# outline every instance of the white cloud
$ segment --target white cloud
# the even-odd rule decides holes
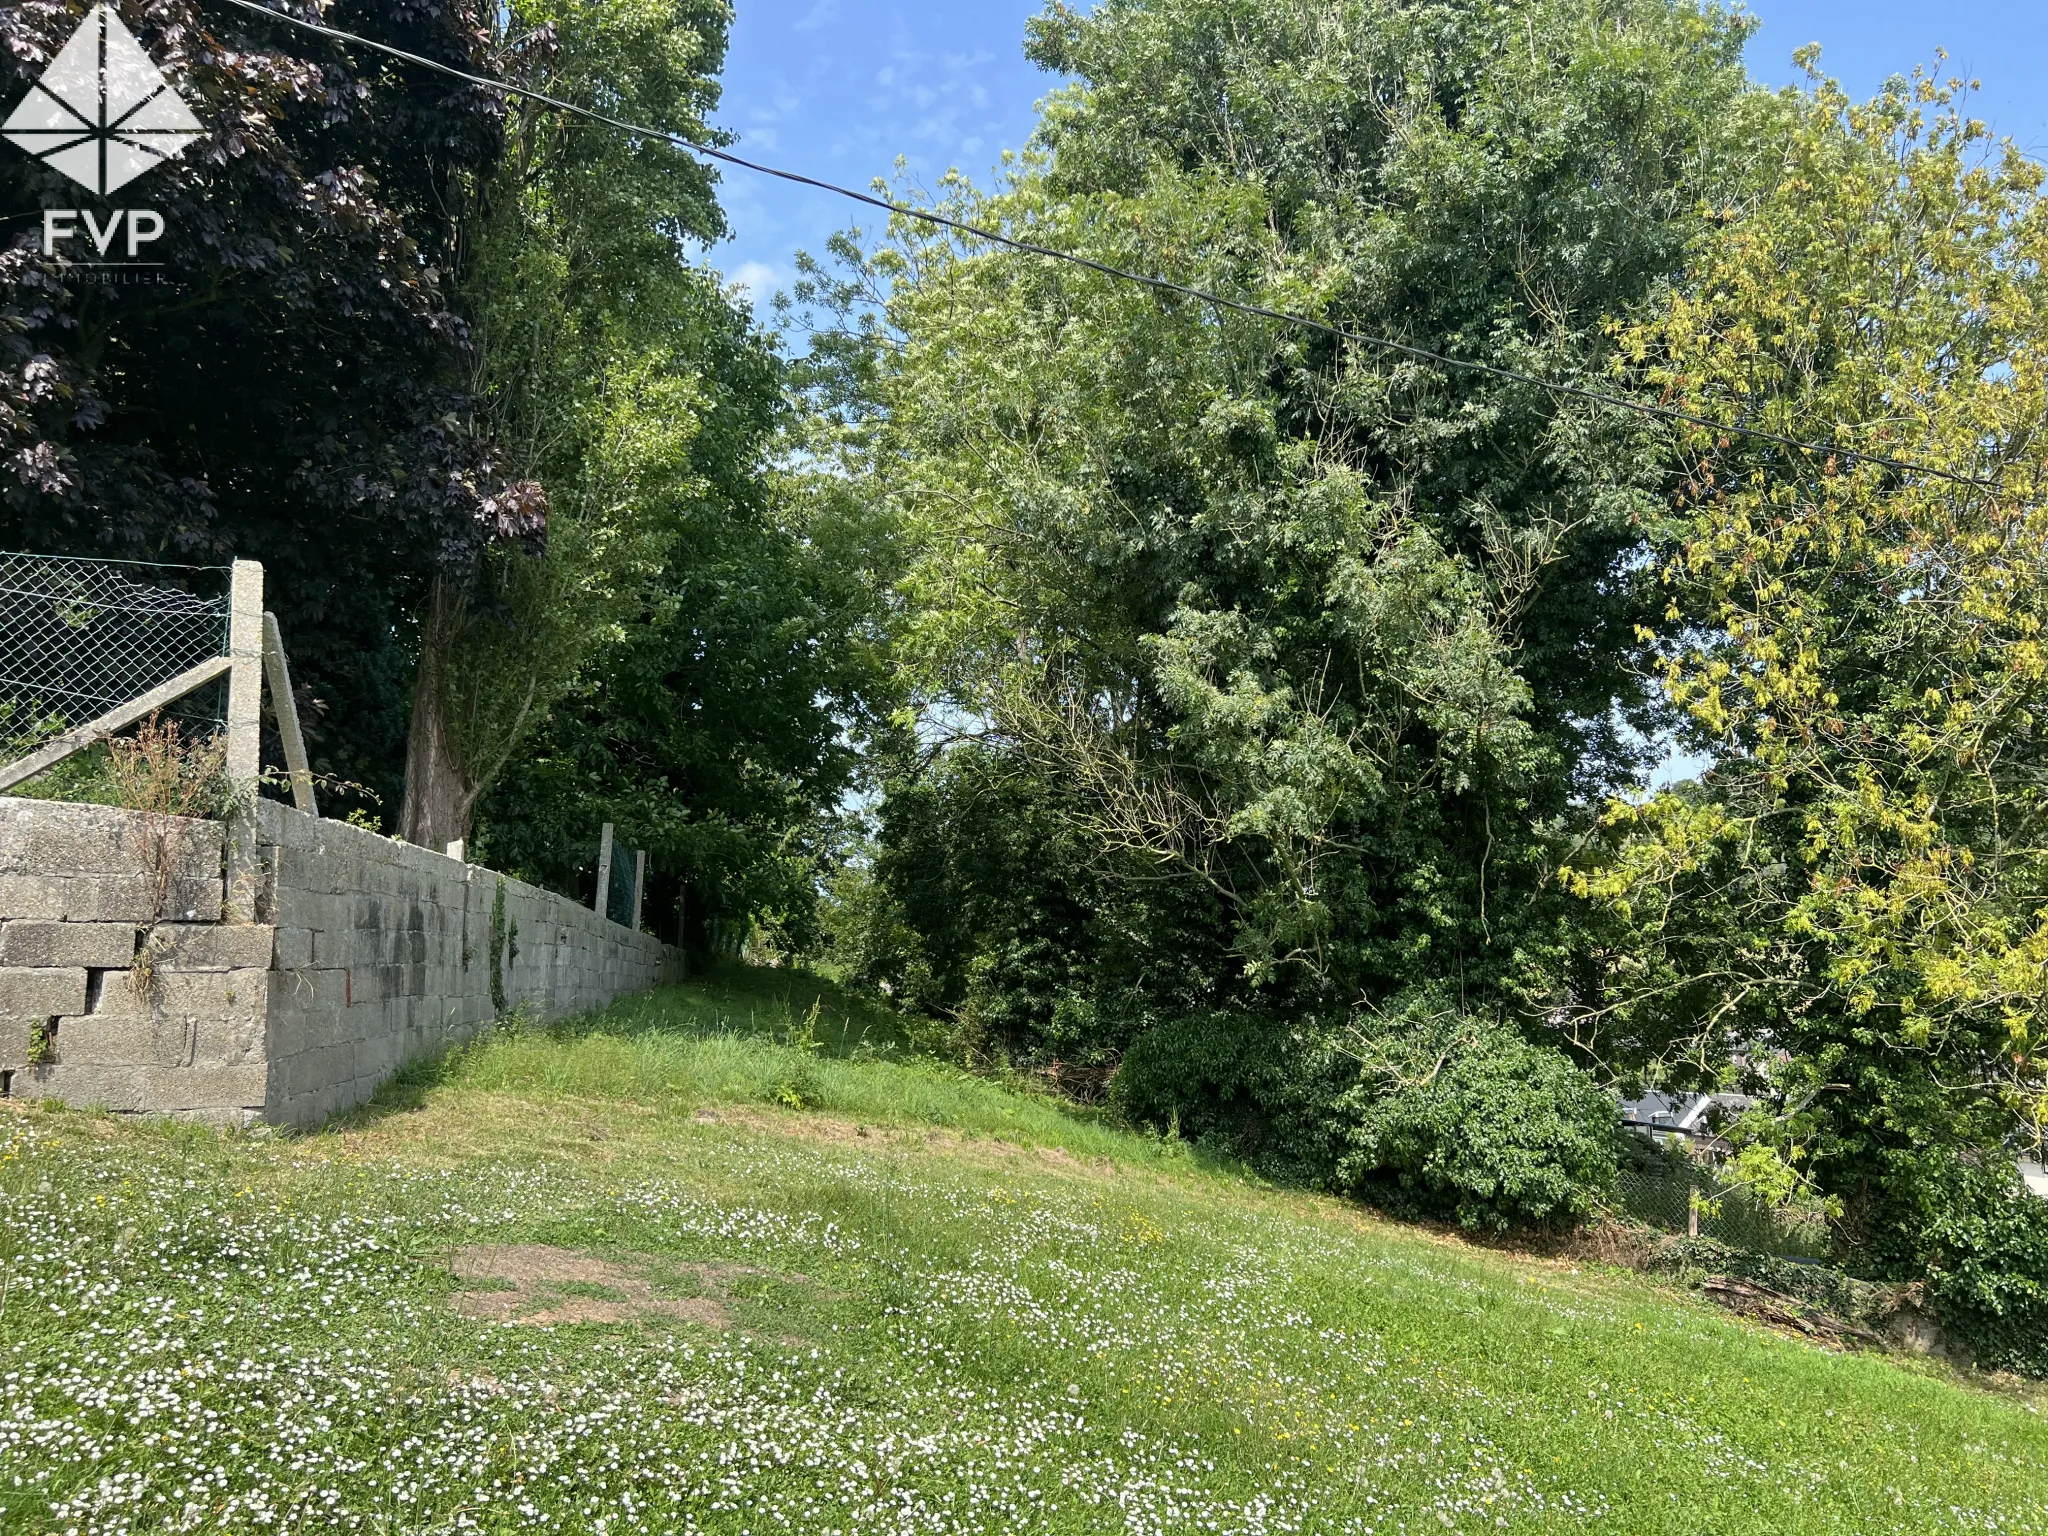
[[[757,309],[765,308],[789,279],[776,268],[760,261],[746,261],[727,277],[728,284],[743,291],[745,298]]]
[[[834,19],[838,9],[837,0],[819,0],[804,17],[792,24],[791,30],[800,33],[815,31]]]

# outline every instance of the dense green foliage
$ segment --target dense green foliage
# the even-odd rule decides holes
[[[787,417],[782,359],[689,248],[724,230],[706,173],[696,160],[528,105],[507,126],[513,152],[481,215],[471,273],[496,433],[548,489],[555,512],[547,558],[500,557],[477,570],[447,639],[444,681],[452,752],[480,806],[479,848],[500,867],[566,890],[591,877],[601,822],[615,822],[622,846],[650,852],[650,920],[702,952],[764,920],[807,937],[819,855],[855,766],[854,739],[883,685],[869,639],[876,584],[862,578],[862,507],[774,468],[802,424]],[[715,105],[728,11],[716,0],[595,6],[534,0],[511,11],[516,69],[530,85],[569,100],[604,99],[631,119],[689,128]]]
[[[1804,100],[1745,88],[1741,22],[1684,4],[1409,6],[1114,0],[1085,15],[1056,5],[1032,27],[1032,55],[1078,82],[1047,103],[1035,152],[990,196],[951,183],[948,211],[1071,250],[1475,360],[1674,398],[1691,412],[1948,468],[1983,485],[1635,422],[1591,405],[1282,328],[900,223],[861,274],[887,297],[863,384],[874,422],[863,467],[905,528],[904,653],[927,703],[926,747],[894,772],[871,861],[845,880],[836,931],[852,968],[945,1023],[963,1049],[1093,1085],[1110,1064],[1124,1110],[1295,1176],[1474,1223],[1573,1220],[1613,1177],[1608,1090],[1641,1081],[1754,1094],[1731,1171],[1760,1201],[1831,1215],[1842,1258],[1864,1273],[1929,1278],[1934,1305],[1991,1360],[2024,1362],[2044,1274],[2011,1157],[2048,1127],[2040,1052],[2041,560],[2037,468],[2044,302],[2038,167],[1998,152],[1925,81],[1855,108],[1823,81]],[[1639,801],[1649,739],[1668,729],[1715,764],[1703,782]]]
[[[88,285],[41,256],[34,209],[75,204],[78,190],[12,147],[0,159],[9,221],[0,266],[0,547],[204,563],[260,558],[290,652],[315,769],[371,791],[366,801],[330,784],[325,801],[432,847],[466,836],[508,869],[570,891],[589,879],[603,821],[653,858],[649,914],[672,932],[680,909],[698,946],[767,914],[802,932],[815,902],[814,872],[879,682],[861,503],[774,470],[803,429],[785,410],[785,363],[700,255],[726,229],[709,168],[666,144],[637,141],[247,17],[154,0],[125,13],[213,132],[147,184],[166,220],[164,285]],[[332,25],[699,135],[716,102],[730,9],[720,0],[491,6],[365,2],[323,10]],[[77,24],[84,0],[33,0],[0,14],[8,81],[26,84]]]
[[[683,511],[747,481],[751,441],[776,399],[772,365],[689,251],[725,232],[705,168],[660,144],[639,143],[522,100],[507,105],[507,154],[465,207],[459,285],[478,345],[481,410],[504,449],[550,490],[554,506],[545,558],[484,557],[443,566],[426,616],[401,830],[429,847],[467,835],[475,802],[616,625],[633,582],[664,571]],[[521,5],[497,14],[497,60],[510,78],[564,98],[608,97],[630,110],[698,135],[716,98],[727,13],[722,4]],[[704,418],[723,412],[752,425],[707,435]]]
[[[1612,724],[1616,700],[1636,700],[1634,627],[1657,602],[1627,571],[1659,470],[1634,451],[1633,425],[1562,408],[1538,390],[1434,372],[1005,253],[951,248],[904,228],[890,315],[905,343],[882,382],[890,432],[880,463],[917,540],[912,645],[931,683],[989,721],[1022,768],[1075,786],[1125,887],[1150,878],[1177,887],[1159,950],[1187,968],[1186,989],[1309,1006],[1460,972],[1476,990],[1511,986],[1516,952],[1550,945],[1561,902],[1540,894],[1555,857],[1549,832],[1575,797],[1630,783],[1638,758]],[[1085,82],[1048,108],[1042,159],[991,200],[959,194],[964,211],[1092,255],[1315,310],[1332,321],[1568,378],[1597,373],[1608,350],[1601,326],[1677,269],[1695,225],[1693,188],[1741,85],[1739,28],[1658,1],[1614,19],[1571,4],[1476,12],[1175,0],[1050,15],[1034,32],[1034,55]]]
[[[1264,1172],[1479,1228],[1572,1224],[1601,1209],[1615,1181],[1617,1088],[1740,1089],[1755,1106],[1726,1128],[1746,1200],[1803,1218],[1859,1276],[1924,1281],[1929,1305],[1992,1364],[2048,1370],[2048,1218],[2013,1176],[2015,1154],[2048,1146],[2048,775],[2043,775],[2048,549],[2040,492],[2048,366],[2048,227],[2041,170],[1963,116],[1958,91],[1915,77],[1859,107],[1817,75],[1808,93],[1754,90],[1740,61],[1751,23],[1707,0],[1052,0],[1026,48],[1064,83],[999,185],[940,187],[955,218],[1349,329],[1347,341],[901,219],[802,294],[837,320],[794,362],[703,259],[725,228],[710,167],[685,152],[172,0],[139,0],[131,17],[215,129],[156,182],[176,289],[82,289],[20,234],[0,254],[0,544],[269,563],[320,765],[373,786],[391,827],[434,847],[460,836],[506,872],[587,895],[601,823],[652,857],[649,921],[696,950],[821,954],[967,1063],[1019,1071]],[[731,16],[726,0],[344,0],[321,14],[393,42],[708,140]],[[7,71],[24,82],[76,22],[84,0],[27,0],[0,13]],[[1686,430],[1502,372],[1670,401],[1697,419]],[[0,168],[11,217],[72,196],[30,159]],[[1711,765],[1697,780],[1651,795],[1645,773],[1673,741]],[[1847,451],[1805,453],[1721,429],[1749,426]]]
[[[1244,1159],[1291,1181],[1341,1190],[1403,1215],[1448,1217],[1469,1228],[1573,1227],[1612,1200],[1617,1170],[1618,1133],[1613,1096],[1553,1048],[1503,1020],[1469,1012],[1425,995],[1342,1031],[1324,1032],[1237,1010],[1190,1014],[1144,1033],[1122,1059],[1115,1082],[1115,1100],[1125,1114]]]
[[[1980,1365],[2048,1378],[2048,1203],[2018,1189],[2003,1158],[1996,1153],[1973,1163],[1951,1155],[1899,1160],[1907,1166],[1888,1168],[1891,1198],[1868,1236],[1868,1250],[1890,1276],[1924,1279],[1929,1307],[1946,1328],[1973,1349]]]
[[[209,128],[207,139],[147,180],[148,204],[164,215],[163,283],[99,284],[42,256],[40,209],[78,207],[80,188],[11,146],[0,157],[0,548],[216,564],[235,556],[262,559],[291,653],[315,765],[397,802],[417,620],[432,573],[445,561],[538,533],[541,508],[533,486],[512,475],[472,412],[471,352],[448,282],[464,189],[495,166],[501,145],[497,103],[431,74],[384,66],[246,14],[177,0],[139,0],[122,11]],[[343,0],[321,12],[331,22],[469,69],[485,65],[478,8],[461,0]],[[23,0],[0,7],[0,94],[11,107],[88,11],[86,0]]]
[[[890,785],[870,863],[846,870],[835,887],[831,915],[833,956],[851,980],[884,988],[904,1007],[947,1024],[954,1048],[969,1057],[1062,1072],[1070,1086],[1114,1064],[1131,1035],[1104,1015],[1116,1005],[1105,984],[1104,952],[1116,939],[1095,917],[1101,890],[1089,871],[1086,848],[1063,818],[1049,785],[1007,772],[1002,758],[974,744],[940,756],[927,772],[901,775]]]
[[[1931,466],[1911,472],[1862,458],[1784,453],[1702,432],[1687,435],[1681,522],[1661,554],[1681,638],[1664,655],[1666,687],[1715,765],[1703,784],[1613,813],[1614,847],[1591,846],[1572,878],[1614,924],[1583,975],[1558,998],[1583,1048],[1607,1062],[1743,1086],[1759,1103],[1734,1129],[1743,1173],[1760,1189],[1830,1211],[1850,1262],[1879,1274],[1928,1277],[1935,1306],[1990,1359],[2039,1366],[2048,1271],[2041,1203],[2024,1197],[2012,1159],[2048,1139],[2048,923],[2041,906],[2048,828],[2040,723],[2048,686],[2039,644],[2048,603],[2041,424],[2048,385],[2048,223],[2040,168],[1965,119],[1951,91],[1926,81],[1900,82],[1864,106],[1822,81],[1785,132],[1780,178],[1701,255],[1668,312],[1628,341],[1646,378],[1712,419],[1755,418],[1786,434]]]
[[[1436,7],[1115,0],[1085,15],[1055,4],[1032,28],[1032,55],[1079,82],[1047,103],[1035,151],[992,196],[952,183],[948,211],[1094,257],[1490,364],[1670,398],[1697,415],[1934,465],[1978,484],[1696,430],[1673,434],[1593,405],[1230,314],[900,222],[861,275],[887,294],[863,383],[875,422],[863,467],[905,528],[904,652],[928,709],[925,748],[894,773],[871,862],[847,878],[836,930],[852,967],[944,1022],[967,1050],[1093,1084],[1110,1063],[1125,1111],[1302,1178],[1477,1224],[1576,1219],[1613,1179],[1611,1089],[1640,1082],[1751,1093],[1730,1172],[1759,1201],[1830,1218],[1842,1259],[1864,1273],[1927,1278],[1940,1315],[1993,1360],[2021,1364],[2047,1278],[2012,1156],[2048,1134],[2039,1013],[2048,982],[2040,912],[2042,530],[2037,496],[2044,295],[2038,167],[1992,146],[1924,80],[1856,108],[1823,81],[1805,98],[1747,90],[1738,19],[1681,3]],[[1652,739],[1667,730],[1714,765],[1703,781],[1640,799]]]
[[[1335,1100],[1340,1115],[1338,1184],[1394,1208],[1449,1209],[1467,1227],[1526,1225],[1576,1226],[1613,1192],[1617,1133],[1612,1096],[1552,1049],[1531,1043],[1511,1027],[1440,1007],[1418,1009],[1356,1042],[1363,1077]]]
[[[880,583],[869,573],[871,511],[837,487],[786,469],[811,426],[788,409],[789,372],[775,345],[701,257],[726,228],[709,169],[665,144],[627,139],[553,110],[522,102],[509,112],[505,163],[476,199],[463,278],[481,356],[484,411],[506,453],[548,490],[553,514],[544,556],[500,550],[444,577],[425,634],[420,688],[436,709],[415,712],[407,822],[434,840],[475,830],[477,849],[501,869],[588,896],[602,823],[615,823],[620,846],[649,853],[648,922],[702,955],[766,923],[800,943],[810,936],[820,864],[867,725],[889,692],[875,623]],[[532,88],[701,136],[717,100],[730,11],[720,0],[564,4],[531,0],[499,16],[502,68]]]
[[[905,652],[926,695],[982,739],[973,762],[900,777],[882,811],[874,918],[915,935],[898,987],[1034,1058],[1089,1063],[1167,1031],[1152,1057],[1215,1058],[1219,1069],[1166,1085],[1183,1123],[1217,1121],[1279,1164],[1337,1170],[1311,1130],[1359,1080],[1326,1065],[1358,1007],[1444,983],[1478,1013],[1527,1006],[1587,920],[1553,876],[1593,803],[1636,782],[1654,702],[1638,674],[1664,601],[1638,552],[1664,505],[1664,464],[1635,418],[1185,302],[902,223],[869,268],[892,284],[872,393],[881,420],[870,473],[907,528]],[[1032,56],[1079,81],[1047,104],[1035,154],[992,196],[952,186],[950,211],[1075,251],[1464,357],[1570,380],[1599,380],[1614,352],[1609,321],[1636,312],[1681,271],[1745,107],[1741,23],[1684,3],[1525,3],[1468,7],[1193,0],[1114,0],[1085,15],[1055,6],[1032,27]],[[1416,1153],[1373,1136],[1353,1144],[1347,1168],[1387,1145],[1389,1179]]]

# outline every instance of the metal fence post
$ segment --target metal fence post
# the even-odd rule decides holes
[[[244,924],[256,921],[259,874],[256,815],[257,782],[261,771],[261,715],[264,657],[263,568],[258,562],[237,560],[233,565],[230,601],[226,772],[242,799],[242,806],[231,818],[227,828],[225,914],[226,922]]]
[[[602,825],[597,881],[597,890],[594,902],[594,910],[601,916],[609,918],[609,892],[611,869],[614,856],[614,824],[606,823]]]

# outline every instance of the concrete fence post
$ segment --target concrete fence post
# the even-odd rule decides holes
[[[600,916],[609,917],[609,888],[611,871],[614,855],[614,843],[615,829],[613,824],[605,823],[602,827],[594,909]]]
[[[264,572],[260,562],[238,560],[233,563],[229,623],[229,688],[227,714],[227,770],[238,785],[253,784],[261,772],[260,743],[264,656]]]
[[[259,882],[255,805],[261,768],[261,718],[264,663],[264,571],[259,562],[238,560],[232,566],[228,644],[229,660],[225,769],[244,806],[231,818],[227,831],[224,917],[230,923],[254,923]]]
[[[281,634],[274,614],[265,611],[263,615],[263,646],[273,714],[277,722],[288,769],[296,808],[309,816],[318,816],[317,801]]]
[[[643,849],[635,852],[635,877],[631,927],[638,933],[641,926],[647,862],[647,854]]]

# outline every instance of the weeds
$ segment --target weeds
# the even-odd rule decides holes
[[[144,863],[153,885],[152,913],[128,976],[131,992],[139,1001],[152,1002],[157,994],[157,963],[162,953],[157,934],[177,871],[184,861],[191,820],[226,821],[245,810],[253,789],[235,785],[226,768],[226,738],[218,732],[199,739],[184,738],[177,723],[158,714],[145,721],[134,737],[110,740],[105,774],[119,805],[142,815]]]
[[[189,845],[190,826],[193,821],[226,822],[250,809],[256,786],[236,784],[228,772],[225,736],[217,732],[192,734],[158,712],[143,722],[132,737],[112,737],[50,769],[19,791],[27,797],[106,805],[138,813],[141,820],[142,862],[151,884],[150,917],[127,982],[136,999],[150,1003],[157,993],[157,965],[162,952],[156,936]]]

